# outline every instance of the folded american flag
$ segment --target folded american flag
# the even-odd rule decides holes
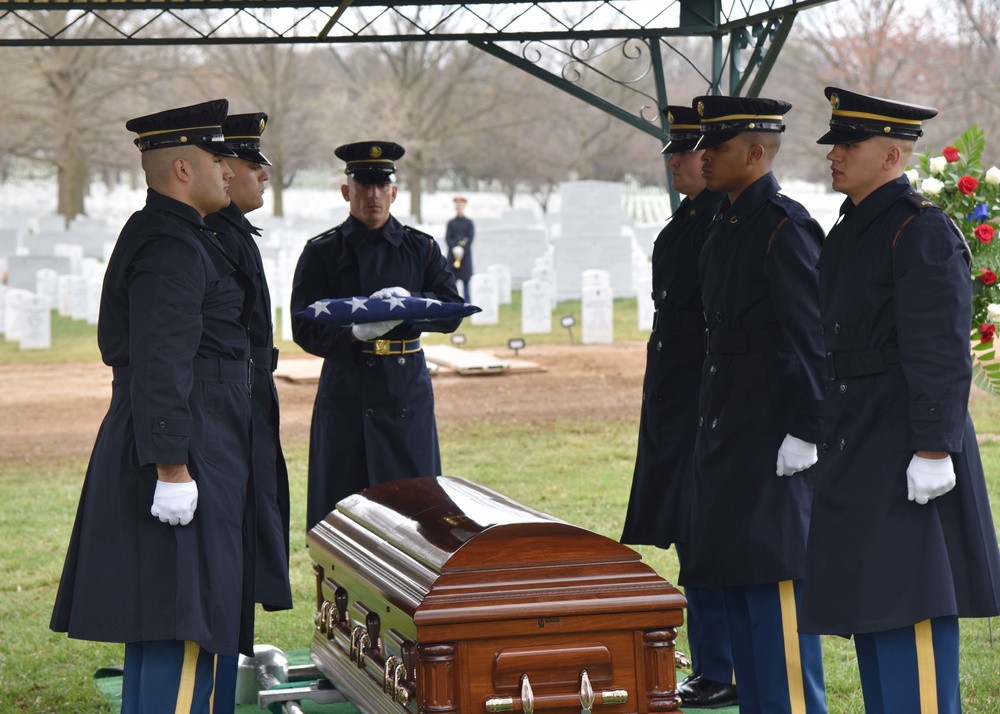
[[[312,321],[337,326],[343,326],[393,320],[401,320],[405,322],[424,321],[462,317],[481,312],[481,308],[471,304],[439,301],[435,299],[412,296],[377,299],[356,296],[347,298],[335,298],[319,300],[297,313],[298,317]]]

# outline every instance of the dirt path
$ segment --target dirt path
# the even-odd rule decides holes
[[[438,375],[433,380],[439,422],[455,420],[472,421],[490,420],[526,422],[602,417],[637,417],[645,358],[644,344],[639,341],[609,345],[531,346],[517,356],[542,366],[544,371],[481,377]],[[111,370],[100,363],[74,363],[59,365],[0,365],[0,463],[12,461],[46,461],[71,456],[88,455],[110,399]],[[308,439],[309,423],[317,384],[278,381],[284,442],[304,442]],[[513,357],[509,351],[498,350],[497,357]]]

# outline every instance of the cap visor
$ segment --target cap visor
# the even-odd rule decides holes
[[[230,146],[230,149],[236,157],[254,163],[267,166],[271,166],[271,164],[262,153],[258,151],[246,150],[240,150],[235,147]]]
[[[877,134],[839,131],[830,129],[815,142],[821,145],[851,144],[860,142],[870,138]]]
[[[669,154],[678,153],[695,150],[695,149],[700,139],[693,139],[689,140],[672,140],[668,142],[661,151],[661,154]]]
[[[378,171],[374,172],[370,171],[355,171],[349,174],[357,183],[368,185],[377,184],[383,184],[392,183],[394,179],[393,173]]]
[[[197,146],[213,154],[227,158],[238,158],[237,154],[226,144],[215,143],[211,144],[197,144]]]

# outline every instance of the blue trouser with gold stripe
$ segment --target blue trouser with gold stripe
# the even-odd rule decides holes
[[[125,650],[121,714],[230,714],[234,711],[237,658],[217,655],[203,649],[195,642],[166,640],[126,643]]]
[[[724,684],[731,684],[733,680],[732,656],[723,595],[721,588],[708,588],[684,586],[684,594],[688,602],[686,625],[690,657],[692,662],[692,675],[699,676],[707,680]],[[674,545],[680,563],[684,562],[686,555],[686,548],[683,543]]]
[[[864,699],[867,714],[893,714],[897,712],[912,714],[959,714],[962,710],[959,680],[959,625],[956,617],[944,617],[924,621],[908,627],[854,636]]]
[[[802,580],[760,585],[723,588],[739,698],[739,714],[823,714],[827,713],[822,657],[821,641],[819,635],[802,635],[798,633],[797,613],[801,599]]]

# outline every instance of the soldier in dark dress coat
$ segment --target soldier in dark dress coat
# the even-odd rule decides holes
[[[703,337],[705,325],[696,260],[724,194],[706,189],[701,170],[701,151],[693,151],[700,137],[699,117],[691,106],[669,105],[664,109],[671,137],[663,152],[670,155],[668,162],[674,188],[685,197],[654,243],[652,255],[652,295],[656,310],[647,350],[637,455],[621,542],[668,548],[675,545],[679,561],[683,562],[687,537],[693,473],[693,445],[697,428],[699,383],[704,356]],[[736,703],[731,654],[722,593],[718,588],[685,587],[687,602],[686,627],[693,671],[677,688],[685,706],[730,706]]]
[[[468,201],[465,197],[459,196],[454,199],[456,216],[447,223],[445,240],[448,247],[448,260],[457,280],[461,280],[465,302],[470,302],[469,282],[473,274],[472,245],[474,239],[475,229],[472,220],[465,216],[465,210]]]
[[[695,475],[690,538],[680,580],[685,586],[722,587],[724,592],[741,712],[826,712],[820,637],[797,634],[796,615],[805,568],[805,549],[813,484],[809,468],[817,459],[823,378],[826,369],[821,340],[815,328],[819,318],[816,262],[824,234],[802,206],[781,194],[770,166],[779,147],[788,103],[772,99],[711,96],[694,100],[701,117],[703,173],[709,188],[727,193],[700,257],[702,296],[707,322],[695,456]]]
[[[350,216],[342,225],[307,242],[296,268],[291,299],[294,339],[305,351],[324,358],[312,419],[310,446],[307,529],[322,520],[342,498],[375,484],[402,478],[440,475],[441,468],[431,380],[420,344],[421,332],[452,332],[461,324],[461,317],[409,324],[393,321],[338,327],[293,317],[321,299],[364,295],[379,298],[412,295],[448,302],[463,302],[455,288],[455,278],[432,236],[405,226],[389,214],[396,196],[395,163],[404,153],[403,148],[393,143],[368,141],[338,147],[335,154],[345,162],[348,181],[341,193],[350,204]]]
[[[970,332],[971,296],[968,247],[954,223],[933,203],[915,193],[903,174],[924,121],[936,115],[937,110],[828,87],[825,92],[833,107],[830,129],[818,142],[829,145],[833,189],[848,196],[823,248],[820,263],[821,328],[830,360],[821,452],[809,539],[801,627],[804,632],[833,634],[855,638],[866,712],[961,712],[958,617],[991,617],[1000,614],[1000,557],[975,432],[968,411],[971,376]]]
[[[289,551],[289,490],[287,470],[280,442],[278,396],[273,374],[277,365],[278,351],[274,346],[271,300],[260,251],[255,240],[261,232],[244,215],[263,206],[263,193],[270,163],[260,151],[260,136],[266,126],[267,115],[263,113],[228,115],[223,125],[226,142],[237,156],[227,161],[235,174],[229,185],[230,205],[220,211],[207,217],[205,222],[218,230],[231,254],[254,280],[256,298],[250,324],[250,341],[254,370],[252,394],[253,413],[253,480],[255,513],[252,526],[256,535],[255,601],[269,611],[291,609],[292,599],[288,573]]]
[[[219,100],[130,120],[125,126],[136,133],[149,188],[146,206],[128,219],[110,258],[103,287],[98,334],[103,361],[114,369],[111,406],[100,428],[86,477],[51,621],[52,629],[82,639],[125,643],[122,712],[208,712],[216,680],[234,681],[238,652],[253,654],[253,590],[245,585],[247,571],[252,572],[252,546],[244,536],[245,508],[253,496],[250,484],[251,416],[248,323],[254,296],[252,283],[202,218],[230,203],[226,184],[233,175],[223,158],[231,153],[223,142],[222,125],[229,103]]]

